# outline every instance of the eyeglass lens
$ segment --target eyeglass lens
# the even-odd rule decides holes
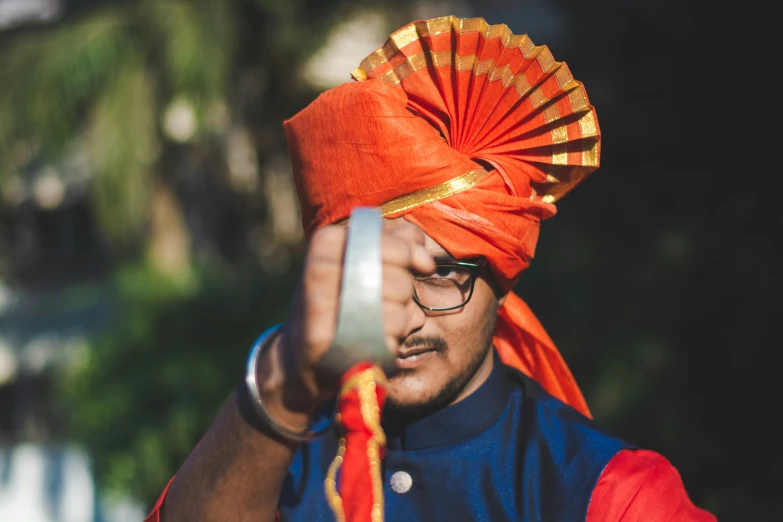
[[[416,278],[414,285],[416,296],[421,305],[435,309],[458,307],[465,304],[469,300],[472,289],[472,275],[469,268],[457,265],[438,265],[435,271],[432,275]]]

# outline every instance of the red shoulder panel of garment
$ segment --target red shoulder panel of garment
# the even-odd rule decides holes
[[[694,505],[687,493],[679,473],[667,459],[658,453],[650,450],[622,450],[609,462],[600,477],[593,492],[587,513],[586,522],[716,522],[717,518],[710,513]]]

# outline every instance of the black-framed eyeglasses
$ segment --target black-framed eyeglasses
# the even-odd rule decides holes
[[[437,263],[435,273],[426,276],[422,276],[414,278],[414,300],[421,307],[430,311],[445,311],[457,309],[468,303],[473,293],[476,278],[487,264],[484,258],[475,260],[458,260],[441,263]]]

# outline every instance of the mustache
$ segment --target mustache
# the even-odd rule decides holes
[[[444,352],[448,350],[448,344],[443,338],[435,336],[413,336],[405,340],[403,346],[407,348],[413,348],[421,346],[426,346],[438,352]]]

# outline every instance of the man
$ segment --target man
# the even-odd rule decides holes
[[[372,520],[667,521],[712,521],[716,518],[692,504],[674,467],[658,453],[642,450],[603,431],[590,420],[589,410],[565,363],[529,308],[510,290],[533,256],[540,220],[554,215],[554,203],[598,166],[600,139],[595,113],[581,84],[547,50],[501,26],[488,26],[483,20],[446,17],[403,26],[352,74],[355,80],[326,92],[285,124],[309,248],[287,324],[263,336],[261,353],[254,350],[249,385],[239,386],[150,514],[148,521],[335,520],[343,517],[330,485],[342,446],[335,429],[311,441],[306,432],[332,411],[340,380],[321,365],[335,338],[348,219],[354,207],[377,207],[387,218],[382,235],[383,321],[386,346],[395,356],[396,370],[388,378],[383,424],[387,445],[379,472],[383,501],[375,500]]]

